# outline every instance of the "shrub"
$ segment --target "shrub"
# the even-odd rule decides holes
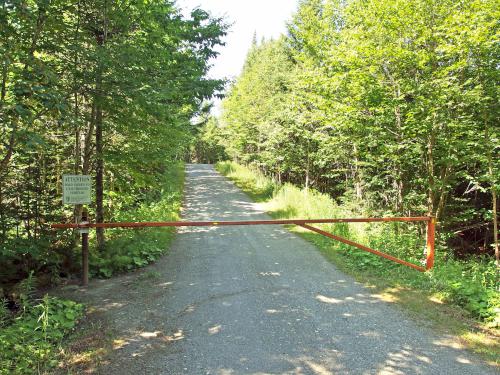
[[[91,274],[101,277],[109,278],[114,274],[145,266],[156,260],[167,251],[169,244],[173,238],[175,232],[174,228],[141,228],[139,229],[116,229],[107,231],[108,238],[105,248],[102,252],[91,251],[90,264]],[[184,164],[177,164],[163,174],[160,188],[161,194],[152,194],[144,201],[135,207],[121,205],[122,209],[115,213],[114,221],[174,221],[179,219],[180,208],[183,194],[184,178]],[[127,196],[121,198],[126,201],[130,201]]]
[[[26,309],[19,315],[10,320],[12,323],[0,329],[0,374],[26,374],[39,373],[48,368],[53,367],[58,363],[57,358],[61,341],[66,334],[74,327],[77,321],[83,315],[83,306],[74,302],[46,296],[41,300]],[[6,314],[6,308],[3,313]]]

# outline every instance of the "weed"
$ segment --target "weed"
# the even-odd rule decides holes
[[[30,271],[28,277],[20,282],[17,287],[19,295],[19,303],[24,312],[25,311],[28,310],[31,306],[32,301],[36,290],[36,279],[34,276],[34,271]]]
[[[83,315],[83,306],[74,302],[45,296],[38,304],[31,303],[18,317],[11,319],[11,323],[0,329],[0,374],[24,374],[41,373],[45,370],[56,366],[58,362],[57,358],[61,341],[66,334],[73,329],[77,321]]]
[[[172,240],[175,232],[174,228],[145,228],[141,229],[116,229],[107,231],[108,238],[104,252],[91,251],[90,268],[92,275],[107,278],[115,274],[146,266],[156,260],[167,251],[169,244]],[[116,213],[114,221],[125,221],[129,222],[142,221],[178,221],[183,192],[184,178],[184,164],[176,164],[163,175],[162,194],[152,197],[135,208],[121,211]],[[91,237],[93,243],[95,238]]]

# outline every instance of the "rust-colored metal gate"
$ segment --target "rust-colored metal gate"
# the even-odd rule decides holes
[[[84,286],[88,285],[88,228],[135,228],[158,227],[182,227],[205,226],[230,226],[253,225],[297,225],[309,230],[357,248],[374,254],[397,263],[410,267],[421,272],[424,272],[431,269],[434,265],[435,245],[435,218],[426,216],[422,217],[400,217],[378,218],[350,218],[328,219],[300,219],[278,220],[233,221],[177,221],[155,222],[127,222],[105,223],[93,223],[87,222],[86,214],[82,219],[80,223],[54,224],[51,227],[55,229],[80,229],[82,233],[82,283]],[[335,235],[313,226],[310,224],[341,223],[355,223],[358,222],[427,222],[427,234],[425,267],[420,265],[409,262],[368,247],[345,238]]]

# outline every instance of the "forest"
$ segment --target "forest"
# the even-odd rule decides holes
[[[497,1],[443,1],[411,0],[402,7],[399,1],[370,1],[304,0],[288,26],[288,35],[277,40],[254,41],[241,74],[233,83],[223,104],[223,112],[217,126],[207,124],[205,133],[214,135],[232,160],[256,167],[279,183],[288,182],[328,194],[339,202],[353,202],[358,208],[358,213],[410,216],[426,215],[435,216],[450,248],[456,257],[498,257],[497,199],[500,181],[499,74],[499,10]],[[215,149],[206,141],[206,150]]]
[[[396,0],[301,0],[282,37],[273,41],[255,37],[239,77],[231,81],[207,78],[211,59],[216,58],[230,25],[198,7],[187,17],[171,0],[4,0],[0,2],[0,354],[0,373],[27,373],[56,366],[61,341],[83,315],[84,307],[76,302],[40,295],[40,291],[66,280],[78,280],[81,263],[77,231],[54,232],[49,224],[73,221],[82,214],[82,206],[63,205],[61,180],[63,174],[80,174],[93,176],[93,202],[88,208],[92,222],[179,220],[183,192],[184,162],[218,163],[219,171],[250,186],[262,188],[253,197],[272,200],[284,215],[435,216],[438,222],[438,269],[420,278],[402,273],[397,281],[406,286],[441,291],[445,300],[463,307],[476,319],[494,328],[500,324],[499,296],[498,197],[500,186],[499,66],[500,8],[497,0],[410,0],[403,2]],[[150,264],[164,253],[174,231],[98,231],[91,235],[91,276],[105,278]],[[410,225],[373,232],[372,244],[404,253],[412,240],[400,241],[401,231],[416,232]],[[353,267],[382,268],[386,274],[402,272],[371,259],[353,256]],[[210,113],[213,98],[223,99],[220,117]]]
[[[80,267],[78,233],[52,231],[49,224],[56,222],[72,222],[81,214],[82,206],[62,205],[61,179],[63,174],[93,175],[93,203],[89,208],[91,221],[177,218],[182,192],[183,168],[180,162],[185,159],[196,133],[192,118],[208,110],[206,100],[220,94],[225,81],[206,78],[210,59],[216,57],[215,47],[222,45],[227,26],[222,19],[214,18],[198,7],[185,17],[174,1],[156,0],[137,1],[79,0],[7,0],[0,2],[0,334],[0,373],[9,372],[16,363],[18,374],[49,363],[51,348],[74,323],[82,309],[73,303],[52,298],[38,299],[37,290],[56,284],[63,278],[78,278]],[[161,255],[172,232],[144,232],[141,236],[117,231],[108,234],[100,230],[92,240],[91,274],[109,277],[114,273],[145,265]],[[40,329],[40,321],[48,323]]]

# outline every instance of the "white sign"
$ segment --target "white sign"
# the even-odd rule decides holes
[[[63,204],[91,204],[91,176],[87,175],[63,175]]]

